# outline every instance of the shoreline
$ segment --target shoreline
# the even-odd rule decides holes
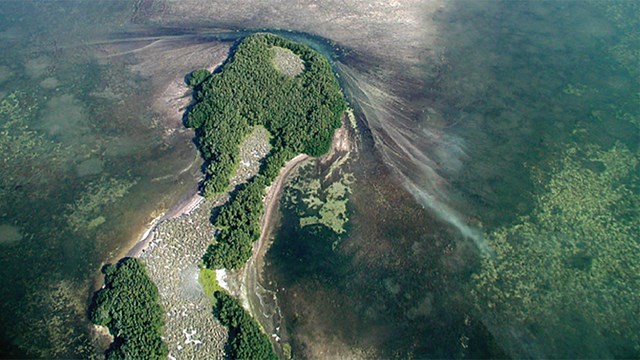
[[[138,241],[125,252],[125,257],[134,257],[143,259],[147,264],[147,269],[157,285],[169,318],[164,335],[171,337],[170,352],[175,354],[190,353],[196,349],[191,345],[182,344],[181,331],[186,323],[199,329],[199,334],[206,328],[215,330],[211,333],[205,332],[197,337],[208,345],[210,354],[218,353],[220,339],[224,338],[224,330],[218,327],[205,309],[211,306],[210,301],[201,290],[197,280],[200,259],[215,230],[209,220],[210,209],[205,209],[202,205],[220,206],[227,201],[229,194],[222,194],[216,199],[207,200],[193,191],[151,221],[140,234]],[[304,154],[299,154],[285,164],[270,186],[266,188],[263,200],[265,209],[260,219],[260,238],[253,243],[253,252],[251,257],[242,269],[234,271],[220,270],[216,271],[216,280],[231,294],[238,297],[243,305],[252,316],[265,327],[267,335],[280,342],[282,329],[272,327],[265,312],[264,293],[261,283],[265,255],[270,245],[280,198],[286,182],[297,167],[309,160],[329,161],[350,142],[348,124],[345,116],[342,126],[336,130],[329,152],[322,157],[314,158]],[[239,178],[232,182],[236,184],[247,180],[249,175],[246,170],[234,176]],[[188,308],[189,320],[182,320],[181,314]],[[254,172],[259,169],[256,161]],[[167,330],[170,326],[174,331]],[[264,150],[264,156],[268,151]]]
[[[284,184],[289,176],[296,167],[308,160],[318,160],[325,162],[334,157],[337,152],[350,150],[350,138],[347,121],[343,118],[342,126],[335,130],[330,149],[325,155],[315,158],[305,154],[299,154],[288,162],[282,167],[278,176],[268,188],[264,199],[265,207],[265,212],[260,220],[261,226],[261,231],[259,240],[254,243],[254,252],[248,264],[252,263],[260,257],[264,251],[265,240],[271,233],[273,212],[276,208]],[[345,111],[345,117],[347,116]]]
[[[253,249],[252,256],[241,271],[240,280],[240,296],[243,302],[250,306],[251,314],[255,317],[254,311],[252,311],[249,299],[251,289],[255,290],[259,282],[258,272],[262,267],[261,263],[269,243],[265,241],[269,236],[271,232],[273,223],[273,214],[277,207],[280,196],[284,185],[289,176],[298,166],[312,158],[305,154],[299,154],[285,164],[276,178],[268,188],[264,199],[265,211],[260,220],[261,231],[259,239],[253,244]],[[255,291],[251,292],[255,296]]]
[[[182,216],[187,216],[197,209],[206,199],[197,192],[195,192],[185,200],[180,201],[170,208],[152,220],[135,243],[119,258],[128,257],[135,257],[139,258],[149,247],[155,236],[155,231],[163,222],[181,217]],[[308,155],[304,154],[299,154],[290,160],[282,167],[278,176],[266,190],[264,201],[265,207],[265,212],[262,216],[260,221],[261,225],[261,234],[259,240],[254,243],[254,256],[248,261],[252,263],[255,259],[257,252],[263,251],[264,240],[268,234],[273,211],[282,190],[282,187],[288,176],[298,165],[312,158]],[[341,150],[344,136],[345,136],[345,126],[344,122],[342,127],[336,129],[332,145],[328,153],[319,159],[324,159],[333,156],[337,150]]]
[[[249,289],[255,289],[257,284],[255,277],[249,277],[257,272],[255,264],[261,260],[266,249],[265,240],[270,233],[272,222],[272,216],[278,202],[283,186],[291,172],[299,165],[312,158],[305,154],[298,154],[281,168],[279,174],[270,186],[266,190],[265,196],[263,200],[265,207],[265,211],[260,220],[260,224],[261,230],[259,239],[253,243],[252,256],[240,270],[230,271],[226,269],[220,269],[216,270],[216,276],[219,286],[231,294],[239,297],[243,306],[255,319],[255,313],[252,309],[249,299],[250,293]],[[252,286],[246,286],[250,282]]]
[[[145,229],[135,242],[128,246],[128,250],[120,252],[117,257],[118,260],[125,257],[134,257],[139,258],[149,247],[155,236],[156,229],[165,221],[177,218],[184,215],[188,215],[199,207],[205,199],[196,191],[184,199],[178,201],[172,206],[154,219],[146,225]],[[165,114],[168,119],[180,119],[179,124],[177,128],[182,128],[181,120],[186,106],[192,103],[191,97],[185,97],[191,94],[191,89],[187,86],[182,78],[176,78],[167,84],[156,102],[154,106],[159,113]],[[210,65],[205,67],[208,71],[213,72],[223,64],[225,60],[219,60],[214,65]],[[200,157],[193,162],[179,173],[181,174],[189,170]]]
[[[126,253],[123,257],[134,257],[139,258],[149,247],[155,237],[155,232],[159,225],[168,220],[176,219],[184,215],[188,215],[194,211],[202,204],[205,199],[197,192],[183,200],[180,201],[168,210],[163,213],[152,220],[136,242]]]
[[[234,272],[224,270],[224,279],[228,287],[227,291],[238,296],[243,305],[253,318],[261,324],[269,337],[281,346],[287,341],[286,329],[274,322],[273,314],[268,315],[263,300],[264,296],[272,297],[277,310],[277,300],[276,295],[262,286],[262,273],[264,269],[264,258],[274,239],[272,238],[279,201],[285,184],[296,168],[307,161],[316,160],[325,163],[335,160],[337,155],[341,153],[354,151],[354,139],[347,112],[345,114],[341,127],[335,130],[330,149],[325,155],[315,158],[309,156],[305,154],[300,154],[287,162],[269,188],[267,188],[264,200],[266,210],[260,220],[260,237],[253,245],[252,256],[242,269]],[[282,355],[281,348],[276,347],[276,351]]]

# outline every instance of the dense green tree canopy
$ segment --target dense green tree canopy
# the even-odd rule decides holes
[[[189,74],[187,81],[189,85],[189,86],[194,87],[198,86],[211,75],[210,72],[204,69],[198,69]]]
[[[214,296],[216,301],[214,311],[215,315],[223,325],[229,328],[230,335],[229,347],[231,359],[277,360],[277,357],[274,352],[267,335],[263,333],[255,320],[242,308],[237,299],[222,291],[215,291]]]
[[[220,71],[209,76],[201,71],[192,73],[197,102],[187,113],[187,126],[197,129],[198,143],[206,164],[206,176],[203,188],[206,197],[228,190],[229,180],[239,161],[239,145],[255,125],[263,125],[272,134],[272,150],[265,160],[259,174],[247,183],[221,212],[214,224],[220,231],[215,243],[210,246],[202,259],[208,268],[221,268],[234,269],[242,267],[251,255],[252,243],[260,237],[259,220],[264,208],[263,204],[264,188],[274,180],[283,165],[299,153],[317,156],[324,154],[330,147],[334,131],[341,123],[341,118],[346,106],[342,93],[327,60],[309,47],[271,34],[255,34],[244,39],[239,43],[234,53]],[[277,47],[289,49],[304,63],[305,69],[298,75],[290,76],[274,68],[274,58]]]
[[[230,203],[224,207],[213,223],[220,230],[215,243],[209,246],[203,258],[206,267],[218,269],[220,268],[235,269],[242,267],[252,254],[252,243],[260,237],[259,219],[264,210],[263,198],[266,179],[259,175],[242,188],[237,193]]]
[[[255,34],[242,40],[231,57],[218,73],[208,76],[201,70],[192,72],[189,82],[196,87],[196,104],[188,111],[187,126],[197,129],[200,149],[207,163],[206,168],[207,177],[204,184],[204,195],[210,196],[227,190],[229,179],[238,161],[239,146],[243,138],[250,133],[252,126],[264,125],[273,136],[273,156],[283,153],[290,157],[302,152],[317,157],[329,149],[334,130],[340,126],[341,117],[346,105],[339,86],[327,60],[309,47],[271,34]],[[300,57],[305,65],[305,70],[294,78],[275,69],[273,61],[275,54],[275,47],[287,48]]]
[[[108,327],[110,332],[114,337],[114,342],[106,354],[108,359],[166,359],[168,352],[167,346],[161,339],[164,323],[164,312],[159,302],[159,296],[157,288],[149,278],[144,265],[141,260],[133,258],[126,258],[115,265],[109,265],[103,269],[105,276],[105,286],[97,294],[90,314],[92,323]]]

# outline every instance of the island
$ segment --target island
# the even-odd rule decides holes
[[[241,301],[218,287],[209,272],[218,269],[236,270],[242,268],[252,255],[253,243],[260,238],[261,226],[260,221],[265,209],[265,190],[274,182],[285,165],[297,162],[302,157],[319,157],[330,150],[335,131],[342,125],[346,104],[341,90],[328,60],[308,46],[269,33],[257,33],[240,40],[233,46],[228,59],[212,72],[203,69],[194,71],[187,77],[187,83],[193,90],[194,103],[186,111],[185,125],[195,130],[196,143],[204,161],[205,176],[201,186],[201,193],[207,200],[225,195],[228,199],[210,220],[214,229],[208,246],[201,259],[200,281],[211,302],[213,313],[220,323],[228,328],[227,356],[234,358],[277,359],[268,337],[261,327],[241,305]],[[127,258],[114,267],[107,267],[105,286],[97,293],[91,316],[95,324],[108,326],[115,340],[107,354],[110,358],[138,356],[145,342],[129,340],[112,319],[133,319],[145,315],[130,306],[115,307],[102,299],[109,294],[121,293],[123,299],[133,300],[139,291],[134,284],[138,282],[154,284],[146,277],[132,278],[125,282],[112,283],[113,274],[123,266],[139,266],[145,276],[143,260]],[[269,144],[269,151],[262,157],[257,172],[238,183],[230,182],[239,167],[241,147],[248,139],[265,133]],[[163,320],[157,317],[157,310],[150,321],[155,324],[149,336],[154,339],[161,339]],[[144,357],[165,358],[168,354],[161,340],[153,347],[153,354]],[[150,287],[149,304],[157,304],[157,289]],[[194,333],[184,332],[187,339]]]
[[[214,224],[220,232],[203,257],[204,264],[209,268],[239,269],[251,256],[252,243],[259,238],[259,219],[264,209],[263,204],[264,190],[274,180],[285,163],[301,152],[311,156],[320,156],[329,150],[334,131],[339,127],[346,105],[338,83],[327,60],[309,47],[271,34],[257,34],[246,38],[238,44],[235,52],[219,72],[205,78],[202,71],[194,73],[197,103],[188,111],[187,126],[196,129],[199,147],[205,160],[206,176],[203,186],[203,194],[208,197],[227,190],[230,177],[237,166],[240,142],[257,126],[264,126],[272,136],[271,142],[272,148],[258,174],[243,187],[237,191],[228,206],[224,207]],[[295,66],[296,60],[304,66],[295,76]]]

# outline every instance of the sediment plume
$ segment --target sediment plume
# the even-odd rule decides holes
[[[466,157],[462,140],[446,134],[438,124],[419,124],[411,116],[411,112],[417,112],[406,101],[387,90],[384,82],[370,75],[364,75],[346,65],[339,66],[343,82],[357,103],[359,109],[365,117],[376,146],[386,165],[393,169],[402,184],[420,204],[430,209],[437,217],[453,226],[467,239],[471,240],[481,253],[492,253],[484,240],[481,231],[466,222],[462,213],[455,209],[451,201],[446,174],[460,170]]]

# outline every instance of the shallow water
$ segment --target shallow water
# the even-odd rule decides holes
[[[155,210],[168,207],[186,193],[195,191],[199,170],[197,154],[191,143],[191,134],[180,129],[180,118],[167,117],[153,101],[170,79],[180,81],[187,71],[181,63],[168,68],[164,80],[153,84],[148,74],[141,74],[135,67],[143,57],[109,55],[128,42],[124,30],[131,27],[132,2],[96,2],[4,2],[0,8],[0,41],[3,51],[0,61],[0,76],[2,143],[2,176],[0,194],[0,283],[0,321],[0,357],[74,358],[91,356],[96,352],[89,338],[86,318],[87,306],[102,263],[115,260],[143,230]],[[194,67],[204,65],[209,58],[195,60]],[[118,41],[109,45],[95,45],[114,38]]]
[[[357,2],[244,3],[179,1],[67,2],[4,2],[0,8],[0,96],[3,128],[0,215],[0,262],[0,356],[5,357],[87,357],[97,353],[87,334],[86,307],[101,264],[121,254],[152,217],[154,209],[166,207],[196,187],[199,167],[190,132],[181,128],[181,78],[192,69],[212,66],[223,60],[231,44],[245,29],[276,28],[300,31],[289,35],[313,45],[335,60],[336,70],[357,113],[362,133],[359,158],[347,165],[356,178],[347,205],[345,232],[336,234],[343,221],[300,228],[300,214],[283,199],[281,230],[267,257],[267,277],[278,291],[286,335],[297,357],[403,357],[637,357],[640,351],[637,309],[638,237],[638,146],[639,142],[638,22],[635,2],[538,2],[486,1],[380,3],[370,7]],[[304,176],[323,180],[322,167]]]
[[[390,76],[363,72],[361,63],[347,59],[341,67],[348,89],[364,114],[377,150],[363,144],[362,153],[374,153],[352,165],[357,180],[350,201],[349,234],[340,236],[325,228],[302,227],[290,202],[284,197],[280,230],[267,257],[273,287],[277,289],[293,351],[303,357],[345,356],[352,357],[446,358],[481,357],[636,357],[640,350],[637,320],[623,320],[636,317],[638,262],[632,258],[640,253],[637,204],[638,199],[639,77],[632,64],[638,61],[636,6],[630,2],[455,2],[433,18],[439,30],[432,56],[422,64],[421,78],[404,81]],[[392,170],[376,166],[381,157]],[[305,181],[293,179],[291,187]]]

